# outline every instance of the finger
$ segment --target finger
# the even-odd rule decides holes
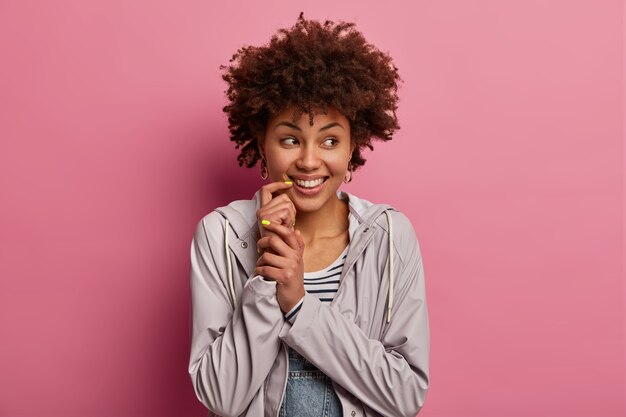
[[[293,213],[295,217],[296,212],[296,208],[290,196],[285,192],[283,192],[283,193],[275,197],[269,204],[271,206],[272,201],[276,201],[276,205],[282,207],[283,205],[293,212]]]
[[[282,242],[282,238],[277,234],[268,230],[259,222],[259,226],[261,230],[260,238],[268,238],[272,236],[273,236]],[[277,253],[274,249],[270,247],[266,248],[261,248],[258,244],[258,240],[257,243],[257,252],[261,255],[264,251],[268,251],[272,253]]]
[[[272,266],[281,269],[287,269],[292,268],[292,261],[288,258],[268,252],[266,252],[258,258],[256,262],[256,266]]]
[[[285,257],[292,256],[293,249],[287,245],[279,235],[275,235],[273,236],[267,236],[260,238],[257,242],[257,247],[262,250],[266,251],[269,249],[273,249],[276,254]]]
[[[304,249],[305,245],[300,230],[296,229],[295,232],[299,247],[300,250]]]
[[[279,235],[283,240],[286,243],[293,249],[297,250],[299,247],[293,230],[292,229],[274,222],[268,221],[265,218],[261,223],[264,228]]]
[[[277,284],[282,284],[284,281],[283,275],[281,269],[270,266],[258,266],[254,268],[257,275],[261,275],[267,278],[277,281]]]
[[[261,218],[270,220],[270,221],[279,223],[288,227],[292,227],[295,221],[295,213],[291,208],[289,203],[285,203],[280,206],[260,213]]]
[[[274,193],[274,195],[271,200],[264,205],[259,208],[256,213],[258,218],[264,211],[268,210],[272,210],[279,206],[282,207],[284,206],[292,209],[295,213],[296,209],[294,204],[290,197],[286,193],[278,194]],[[284,191],[283,189],[278,191]]]
[[[259,208],[256,212],[256,216],[259,220],[266,219],[277,222],[288,227],[293,227],[295,224],[297,211],[291,199],[286,194],[282,194],[274,198],[265,206]]]
[[[272,200],[273,196],[272,194],[280,190],[287,189],[292,186],[292,181],[278,181],[267,184],[261,187],[261,206],[265,206],[267,204]]]

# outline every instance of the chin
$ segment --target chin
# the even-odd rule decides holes
[[[327,200],[310,201],[299,199],[294,199],[293,202],[297,212],[313,212],[317,211],[323,207]]]
[[[314,212],[319,210],[329,203],[334,195],[336,195],[336,193],[327,198],[320,198],[310,199],[299,197],[292,199],[295,207],[298,212]]]

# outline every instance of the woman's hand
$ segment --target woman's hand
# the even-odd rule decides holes
[[[277,299],[283,314],[289,312],[300,300],[305,295],[303,254],[305,245],[299,230],[295,230],[276,223],[271,222],[263,227],[275,234],[258,239],[257,246],[264,249],[273,249],[274,253],[266,251],[259,257],[256,264],[255,273],[277,281]]]
[[[273,223],[277,223],[293,229],[296,217],[296,210],[294,205],[291,200],[283,191],[293,186],[292,183],[287,183],[283,181],[278,181],[267,184],[260,189],[261,202],[260,207],[256,213],[261,237],[274,235],[273,233],[264,228],[260,221],[267,220]]]

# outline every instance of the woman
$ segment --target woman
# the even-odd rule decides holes
[[[191,248],[192,335],[189,371],[197,397],[216,416],[415,416],[424,404],[429,384],[429,330],[423,269],[418,241],[409,218],[389,205],[375,204],[339,189],[342,182],[351,182],[353,171],[366,163],[360,152],[374,137],[387,142],[398,127],[396,115],[398,73],[389,56],[369,44],[351,23],[316,22],[304,19],[302,12],[294,28],[280,30],[266,47],[242,47],[233,58],[223,77],[229,83],[227,112],[233,141],[240,147],[239,164],[253,167],[260,158],[262,178],[271,180],[249,200],[237,200],[206,215],[196,226]]]

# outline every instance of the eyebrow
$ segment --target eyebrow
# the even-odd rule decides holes
[[[299,131],[303,130],[297,125],[287,121],[283,121],[279,123],[273,128],[275,129],[282,125],[287,126]],[[342,125],[340,123],[336,122],[332,122],[319,129],[319,131],[322,131],[330,129],[331,127],[338,126],[344,129]]]

